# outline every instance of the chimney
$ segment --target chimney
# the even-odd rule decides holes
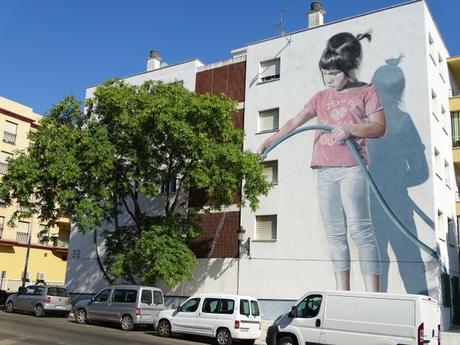
[[[147,71],[150,71],[155,70],[163,66],[164,65],[160,56],[159,52],[156,50],[151,50],[149,54],[149,58],[147,61]]]
[[[324,16],[326,13],[322,6],[322,5],[320,1],[315,1],[311,3],[311,5],[310,10],[307,15],[308,17],[308,28],[311,28],[323,25],[324,21]]]

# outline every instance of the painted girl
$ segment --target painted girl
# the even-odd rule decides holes
[[[367,138],[377,138],[383,136],[386,130],[386,120],[381,100],[374,86],[358,80],[356,74],[362,58],[362,49],[360,41],[365,38],[370,41],[372,36],[368,33],[355,36],[349,33],[339,33],[329,39],[320,59],[319,66],[326,89],[316,93],[298,114],[284,124],[278,132],[263,142],[258,151],[262,156],[266,148],[283,136],[315,117],[318,123],[334,127],[330,133],[317,131],[314,142],[311,167],[317,170],[319,203],[323,221],[327,234],[329,249],[338,290],[350,290],[350,256],[347,235],[348,231],[358,249],[361,269],[366,291],[378,292],[380,288],[380,258],[370,213],[369,186],[356,160],[343,142],[351,137],[364,163],[368,163],[367,146]]]

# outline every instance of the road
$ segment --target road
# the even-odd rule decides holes
[[[151,330],[140,328],[130,332],[122,331],[115,325],[80,325],[76,323],[72,317],[68,319],[50,316],[39,318],[31,315],[6,313],[4,310],[0,310],[0,345],[102,345],[191,345],[212,344],[212,340],[204,338],[161,338]]]

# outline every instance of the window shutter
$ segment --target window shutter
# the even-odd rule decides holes
[[[17,135],[16,134],[17,132],[17,124],[9,121],[6,121],[5,126],[5,132],[6,132]]]
[[[277,238],[277,220],[276,215],[271,215],[269,216],[256,216],[256,240],[273,240]]]
[[[280,60],[278,59],[274,59],[276,60],[272,60],[261,62],[260,66],[261,70],[260,69],[261,81],[275,79],[279,78],[280,74]]]
[[[0,162],[5,163],[7,163],[7,158],[8,160],[11,156],[12,158],[12,154],[4,151],[0,151]]]
[[[259,112],[259,132],[277,129],[279,128],[279,110],[277,107],[276,109],[272,109]]]
[[[263,175],[266,176],[267,180],[272,183],[277,185],[278,181],[278,162],[276,161],[270,161],[268,162],[264,162],[263,165]]]
[[[19,221],[17,225],[17,232],[28,233],[29,231],[29,227],[30,223],[29,222],[25,222]]]

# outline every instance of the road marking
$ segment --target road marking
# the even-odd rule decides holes
[[[25,340],[30,339],[30,337],[13,337],[8,339],[2,340],[0,340],[0,345],[11,345],[19,343]]]

